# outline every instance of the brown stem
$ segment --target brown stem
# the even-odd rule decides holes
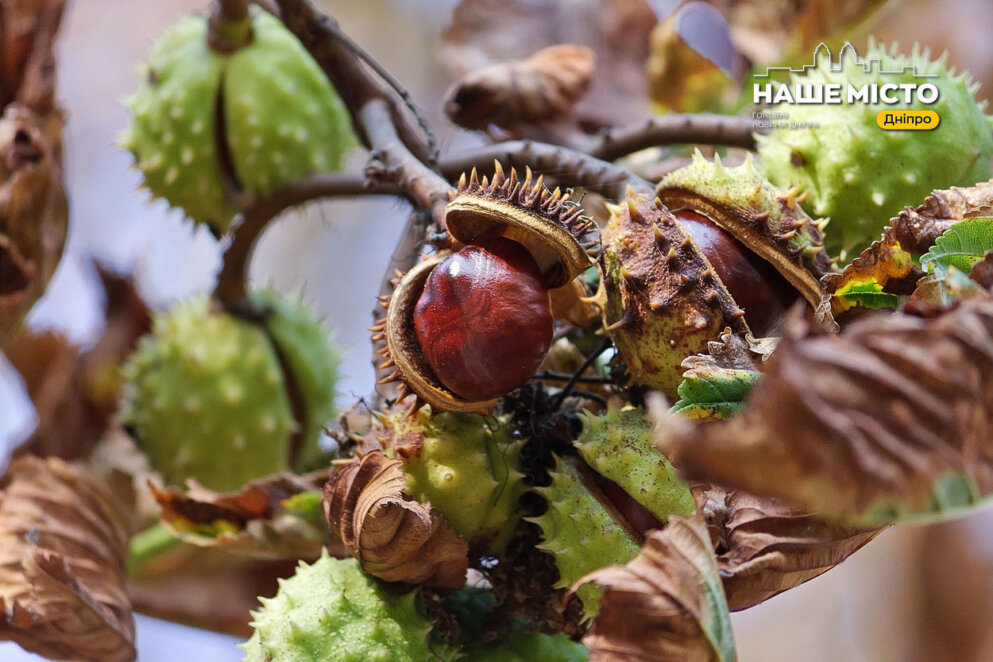
[[[217,0],[210,17],[209,23],[208,44],[213,50],[224,53],[230,53],[248,44],[252,38],[251,20],[249,10],[249,0]]]
[[[754,149],[755,145],[753,124],[751,118],[747,117],[704,114],[671,114],[651,118],[646,121],[627,126],[610,129],[596,137],[586,151],[594,157],[609,161],[648,147],[672,144],[703,144],[740,147],[746,149]]]
[[[272,219],[290,207],[321,198],[340,196],[375,195],[400,195],[396,186],[387,182],[374,182],[364,177],[350,174],[323,174],[313,176],[291,183],[257,200],[247,208],[243,215],[243,221],[234,234],[232,242],[223,255],[223,265],[214,294],[226,307],[231,308],[242,304],[246,295],[247,272],[254,246],[258,238]]]
[[[575,186],[585,187],[603,194],[610,198],[621,198],[629,185],[639,193],[653,194],[654,188],[652,184],[625,169],[581,152],[554,145],[526,140],[519,140],[492,144],[464,151],[442,160],[441,168],[446,177],[453,179],[475,167],[489,167],[493,160],[499,160],[504,167],[530,167],[537,173],[546,173]]]
[[[218,9],[216,15],[227,21],[240,21],[249,18],[249,4],[248,0],[217,0]]]

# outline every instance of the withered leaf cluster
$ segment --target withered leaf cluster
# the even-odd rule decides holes
[[[495,63],[470,72],[455,83],[446,95],[445,113],[455,123],[468,129],[484,129],[491,124],[502,126],[512,126],[522,122],[534,122],[552,119],[568,114],[573,106],[588,89],[595,66],[595,53],[589,47],[565,44],[549,46],[538,51],[526,59]]]
[[[853,527],[830,522],[773,499],[756,497],[739,491],[726,492],[718,487],[700,484],[693,487],[695,499],[709,530],[730,611],[746,609],[818,576],[841,562],[877,535],[881,529]]]
[[[656,408],[658,447],[690,477],[759,495],[780,498],[807,511],[836,520],[878,526],[901,518],[929,516],[972,506],[993,491],[993,438],[990,433],[993,410],[993,298],[972,299],[934,318],[923,319],[904,314],[876,316],[853,322],[838,335],[810,335],[805,323],[796,318],[751,395],[744,413],[727,421],[694,425]]]
[[[280,474],[247,484],[237,492],[221,494],[208,489],[192,481],[186,490],[171,488],[160,489],[150,484],[153,495],[162,509],[161,518],[183,541],[199,546],[220,549],[258,559],[316,559],[325,545],[336,555],[345,556],[344,550],[337,545],[324,524],[319,508],[319,491],[328,478],[328,471],[320,471],[306,475]]]
[[[135,659],[133,623],[130,604],[124,586],[128,536],[126,517],[94,481],[79,470],[56,458],[42,459],[28,456],[14,460],[0,484],[0,638],[15,641],[25,649],[55,660],[98,660],[109,662],[124,662]]]
[[[589,647],[591,662],[651,661],[722,662],[735,660],[734,643],[716,564],[706,526],[698,515],[690,518],[672,515],[666,529],[650,533],[640,553],[626,565],[606,568],[590,574],[581,581],[594,581],[605,587],[598,614],[591,630],[582,640]]]
[[[54,42],[61,19],[65,0],[21,1],[5,2],[0,10],[0,102],[0,115],[0,345],[11,336],[26,313],[43,292],[59,261],[67,231],[68,215],[66,195],[62,185],[61,132],[64,118],[54,102]]]
[[[439,512],[431,506],[422,504],[403,493],[405,482],[400,460],[388,458],[379,451],[373,451],[337,469],[325,487],[323,507],[329,525],[340,537],[348,551],[358,559],[365,571],[387,581],[397,581],[451,589],[459,588],[465,583],[468,566],[468,542],[454,532]]]

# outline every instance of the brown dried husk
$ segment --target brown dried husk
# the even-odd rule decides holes
[[[28,651],[56,660],[99,660],[103,662],[124,662],[136,659],[130,602],[124,588],[128,533],[125,515],[89,476],[58,459],[26,456],[13,461],[0,487],[0,639],[13,640]]]
[[[655,406],[657,445],[690,478],[781,499],[808,512],[859,525],[882,525],[898,519],[937,517],[975,505],[993,491],[993,298],[972,299],[932,319],[923,319],[904,314],[878,315],[852,323],[839,336],[811,335],[809,327],[797,315],[790,320],[787,334],[749,398],[744,414],[725,421],[694,425]]]
[[[676,660],[687,662],[728,662],[734,659],[734,645],[717,569],[706,527],[699,516],[689,518],[673,515],[665,529],[650,532],[639,555],[625,565],[605,568],[588,575],[581,582],[593,581],[605,587],[598,614],[591,630],[583,639],[590,651],[590,662],[619,662],[624,661],[665,662]]]
[[[695,498],[709,529],[730,611],[746,609],[818,576],[840,563],[876,536],[882,529],[852,527],[829,522],[773,499],[756,497],[743,492],[729,491],[701,484],[693,487]]]
[[[401,460],[388,458],[378,451],[373,451],[338,468],[325,487],[323,505],[326,518],[331,529],[339,535],[346,548],[360,563],[364,571],[387,581],[398,581],[446,589],[457,589],[465,584],[468,565],[468,542],[459,537],[435,508],[418,502],[403,493],[405,482]]]

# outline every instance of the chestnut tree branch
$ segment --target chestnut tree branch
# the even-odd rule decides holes
[[[357,134],[367,147],[372,147],[369,137],[357,120],[360,109],[372,98],[384,98],[389,105],[392,122],[402,142],[421,162],[432,162],[432,149],[427,138],[411,126],[404,115],[399,99],[385,90],[376,78],[369,73],[360,62],[356,52],[349,48],[343,34],[334,19],[321,11],[309,0],[271,0],[278,6],[281,18],[286,26],[296,35],[325,72],[340,94],[353,119]]]
[[[399,189],[393,183],[372,181],[362,175],[346,174],[322,174],[308,177],[291,183],[253,202],[243,213],[243,218],[223,256],[223,264],[214,294],[228,308],[241,305],[246,295],[247,273],[252,253],[257,240],[270,221],[288,208],[316,199],[340,196],[375,195],[400,195]]]
[[[521,168],[527,166],[536,172],[568,182],[572,186],[584,187],[614,199],[623,197],[628,185],[640,193],[654,193],[654,185],[625,169],[608,162],[569,148],[527,140],[517,140],[492,144],[463,151],[442,159],[441,167],[443,174],[454,181],[462,172],[467,172],[474,167],[489,168],[494,160],[498,160],[506,168],[512,167]]]
[[[633,152],[650,147],[673,144],[702,144],[738,147],[746,149],[755,149],[753,122],[750,117],[703,114],[672,114],[659,116],[631,125],[609,129],[596,137],[585,150],[592,156],[609,162]]]

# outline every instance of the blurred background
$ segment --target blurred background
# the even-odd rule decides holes
[[[135,65],[148,54],[153,39],[186,11],[204,11],[208,0],[146,0],[137,4],[113,0],[70,0],[60,42],[60,95],[69,116],[66,138],[67,184],[72,205],[68,251],[45,298],[34,310],[29,321],[34,328],[57,328],[81,345],[94,341],[102,327],[102,302],[94,259],[118,272],[134,271],[142,295],[156,308],[212,286],[222,246],[161,203],[149,204],[128,155],[114,148],[114,138],[128,120],[119,99],[136,88]],[[993,510],[988,509],[953,522],[925,527],[899,527],[888,531],[837,569],[751,610],[733,615],[742,662],[865,660],[883,662],[993,660]],[[336,340],[347,352],[340,395],[343,405],[368,392],[372,383],[367,330],[380,279],[407,211],[404,204],[386,198],[316,204],[287,214],[262,238],[251,269],[255,280],[285,291],[296,291],[329,321]],[[409,88],[438,132],[443,151],[482,142],[482,137],[453,127],[441,113],[441,101],[453,75],[438,56],[440,35],[449,25],[456,0],[367,0],[326,3],[347,31]],[[993,94],[993,42],[986,33],[993,22],[993,4],[987,0],[893,0],[850,35],[858,48],[869,33],[908,45],[915,41],[949,52],[952,63],[970,70],[983,84],[980,95]],[[141,660],[240,660],[233,638],[139,617],[138,641]],[[32,430],[33,412],[16,375],[0,356],[0,449],[14,444]],[[10,644],[0,644],[1,660],[39,659]],[[857,2],[822,2],[826,17],[844,10]],[[658,0],[651,5],[663,17],[680,3]],[[348,168],[362,168],[365,154],[354,153]],[[753,2],[776,17],[776,2]],[[712,2],[722,10],[737,3]]]

